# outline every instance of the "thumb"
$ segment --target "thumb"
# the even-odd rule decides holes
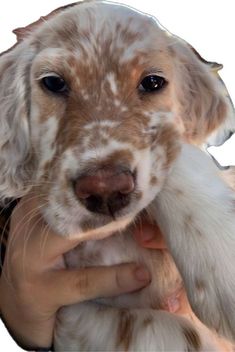
[[[47,285],[47,289],[51,297],[56,297],[56,305],[55,310],[62,306],[76,303],[100,297],[106,297],[118,295],[140,289],[145,286],[148,285],[151,279],[149,272],[145,268],[132,263],[133,264],[124,264],[107,267],[95,267],[76,270],[64,270],[54,271],[48,281]]]

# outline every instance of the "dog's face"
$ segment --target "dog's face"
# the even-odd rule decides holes
[[[61,233],[71,233],[82,232],[108,224],[109,231],[129,222],[134,215],[149,204],[160,189],[168,171],[179,149],[179,144],[175,117],[173,113],[173,64],[167,44],[167,36],[152,19],[124,7],[114,5],[100,4],[93,6],[86,6],[63,16],[63,21],[67,22],[64,31],[59,20],[51,23],[50,35],[45,39],[46,26],[39,35],[40,41],[44,40],[44,46],[33,62],[31,71],[32,103],[31,135],[39,153],[38,183],[41,184],[40,189],[46,196],[48,204],[45,208],[47,218]],[[71,35],[67,35],[67,24]]]
[[[12,155],[16,158],[15,173],[9,180],[9,165],[7,169],[9,186],[6,186],[6,172],[1,192],[5,197],[18,195],[27,192],[32,183],[40,194],[44,216],[57,231],[64,235],[71,235],[88,233],[92,236],[104,235],[125,226],[156,197],[180,149],[180,139],[200,142],[226,118],[226,102],[217,81],[210,72],[209,68],[198,59],[186,44],[163,30],[153,18],[124,6],[100,1],[92,1],[76,5],[58,14],[37,28],[10,53],[3,55],[1,69],[15,75],[16,85],[6,79],[0,88],[4,97],[15,89],[17,95],[14,110],[4,107],[9,120],[15,124],[18,137],[12,137],[2,145],[4,165],[8,163],[10,139],[16,138],[13,144],[20,156]],[[22,139],[28,140],[24,146]]]

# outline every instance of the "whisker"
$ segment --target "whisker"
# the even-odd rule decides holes
[[[49,233],[50,229],[49,224],[46,224],[46,225],[41,236],[42,237],[40,243],[40,256],[42,260],[44,252],[44,251],[48,237],[49,237]]]
[[[14,235],[12,232],[11,236],[9,236],[7,244],[6,252],[5,256],[6,254],[5,260],[7,260],[6,266],[6,270],[8,271],[2,270],[2,274],[4,277],[6,281],[12,288],[14,291],[14,288],[11,282],[11,276],[9,271],[10,265],[9,261],[10,259],[9,252],[10,252],[14,242],[15,242],[16,238],[18,238],[19,234],[18,233]],[[5,225],[6,226],[10,221],[10,217],[9,217],[6,222]],[[1,263],[1,267],[3,270],[3,263]],[[35,213],[35,208],[34,211]]]
[[[15,242],[18,238],[20,234],[20,232],[18,232],[18,230],[21,225],[25,220],[25,219],[29,221],[27,218],[31,213],[37,214],[38,216],[39,210],[38,208],[45,206],[46,203],[44,204],[35,209],[32,209],[23,216],[17,224],[15,228],[10,235],[8,239],[7,247],[7,251],[10,251],[13,246],[14,246]],[[25,200],[24,201],[24,202],[28,202],[33,200],[34,199],[39,197],[37,196],[33,196]],[[17,206],[22,206],[22,204],[20,204]],[[8,259],[8,256],[7,257]]]
[[[7,278],[8,276],[3,269],[3,264],[4,264],[2,260],[2,249],[3,237],[6,230],[10,222],[10,216],[6,221],[4,226],[2,230],[0,244],[0,264],[2,275],[5,275],[6,282],[7,280],[8,282]],[[9,248],[6,248],[5,251],[5,257],[8,249]],[[8,238],[6,245],[7,247],[8,245],[9,239]]]
[[[31,227],[29,231],[27,231],[28,229],[28,227],[32,220],[35,215],[35,218],[38,214],[38,209],[34,210],[34,211],[30,217],[27,222],[28,222],[25,233],[24,240],[23,248],[22,261],[22,268],[23,274],[26,278],[26,269],[27,269],[25,265],[25,261],[26,255],[27,245],[32,234],[37,225],[41,220],[41,218],[40,218],[35,222],[34,223],[32,227]],[[40,206],[43,207],[44,205]]]

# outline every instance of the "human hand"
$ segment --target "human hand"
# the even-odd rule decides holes
[[[135,239],[142,247],[147,248],[158,249],[162,249],[167,250],[167,246],[166,244],[163,236],[160,229],[157,224],[151,224],[143,220],[139,223],[139,225],[138,226],[133,228],[133,235]]]
[[[152,249],[160,250],[164,251],[168,251],[163,235],[160,229],[157,224],[151,224],[143,220],[142,220],[139,226],[133,228],[133,235],[138,244],[142,247]],[[175,291],[170,296],[165,298],[164,309],[172,313],[183,314],[187,314],[192,312],[184,290],[183,288],[179,289],[178,286]]]
[[[212,342],[213,340],[215,346],[218,348],[218,351],[229,352],[234,352],[235,346],[225,339],[220,336],[215,332],[209,329],[197,318],[192,309],[188,300],[186,292],[183,287],[180,291],[176,291],[171,296],[166,298],[166,302],[165,309],[175,314],[180,315],[191,321],[197,328],[201,332],[201,336],[204,336],[204,339]],[[135,239],[139,245],[145,248],[167,251],[167,246],[162,233],[160,229],[157,225],[153,225],[147,222],[143,221],[140,226],[134,228],[133,233]]]
[[[37,199],[33,194],[22,199],[13,211],[7,248],[0,284],[0,308],[2,316],[8,328],[18,343],[27,349],[44,348],[49,348],[52,344],[55,319],[57,310],[63,306],[99,297],[112,296],[139,289],[147,285],[150,280],[149,274],[145,269],[133,264],[126,264],[109,267],[105,267],[70,270],[66,269],[62,255],[79,244],[79,240],[62,238],[53,232],[44,222],[38,211]]]

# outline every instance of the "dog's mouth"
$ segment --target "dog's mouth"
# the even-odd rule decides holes
[[[137,192],[130,195],[114,194],[110,197],[106,199],[103,197],[93,195],[86,199],[86,207],[89,211],[90,214],[86,216],[84,220],[80,224],[83,231],[87,231],[102,227],[112,223],[118,226],[119,222],[122,222],[123,219],[132,218],[136,215],[135,207],[136,199],[138,196]]]
[[[136,199],[133,199],[133,203],[129,206],[120,210],[118,213],[113,214],[111,210],[109,214],[105,213],[106,214],[98,213],[91,213],[84,218],[79,224],[81,231],[79,236],[81,240],[102,239],[106,237],[110,236],[115,233],[123,231],[126,228],[130,226],[141,226],[141,224],[147,222],[153,225],[153,221],[147,210],[142,208],[140,209],[133,205],[136,204]]]
[[[62,187],[55,189],[56,196],[55,200],[51,201],[47,208],[43,213],[45,218],[57,232],[63,236],[83,240],[97,239],[106,237],[118,231],[122,231],[135,220],[139,213],[151,203],[159,189],[154,185],[150,187],[149,175],[143,177],[140,169],[132,167],[113,167],[106,165],[95,169],[94,168],[82,173],[78,174],[73,178],[70,176],[66,178],[66,192],[60,196]],[[65,211],[62,210],[65,203]]]
[[[93,195],[91,195],[85,199],[81,199],[80,202],[85,205],[85,206],[90,212],[102,215],[105,215],[106,217],[110,217],[114,220],[116,220],[120,211],[125,208],[130,204],[131,198],[130,194],[124,194],[120,192],[116,192],[111,195],[107,196]]]
[[[113,234],[118,231],[122,231],[134,220],[134,216],[130,214],[130,215],[123,216],[116,219],[112,219],[111,216],[95,216],[87,217],[79,223],[80,227],[79,238],[81,241],[102,239],[112,235]],[[72,236],[76,238],[76,235]]]
[[[79,217],[75,226],[80,230],[80,238],[89,239],[96,239],[106,237],[129,226],[149,204],[153,199],[155,193],[154,189],[150,190],[147,186],[147,182],[143,182],[144,186],[138,179],[137,170],[131,171],[127,168],[115,169],[106,167],[94,172],[77,178],[73,183],[73,192],[77,201],[85,212],[82,217]]]

